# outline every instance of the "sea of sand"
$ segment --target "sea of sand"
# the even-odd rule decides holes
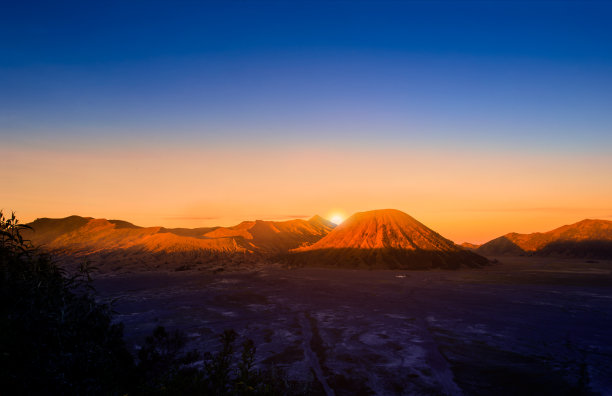
[[[290,378],[315,381],[317,393],[343,395],[368,394],[405,394],[409,395],[462,394],[468,395],[565,394],[574,391],[586,394],[610,394],[612,388],[612,262],[604,261],[526,257],[500,258],[499,262],[482,269],[412,271],[315,269],[287,269],[271,266],[262,266],[248,270],[216,273],[197,271],[108,274],[97,278],[95,284],[103,299],[118,298],[115,307],[131,347],[137,349],[146,335],[157,325],[184,331],[190,339],[190,346],[205,351],[218,348],[217,334],[228,327],[237,331],[241,339],[252,338],[257,346],[257,364],[261,367],[272,364],[283,369]]]

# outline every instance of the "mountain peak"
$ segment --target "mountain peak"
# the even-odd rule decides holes
[[[343,266],[351,268],[395,268],[412,269],[472,267],[486,265],[487,259],[459,247],[407,214],[396,209],[383,209],[356,213],[343,222],[322,239],[310,246],[293,249],[286,259],[290,265],[323,266]]]
[[[355,213],[318,242],[301,250],[311,250],[335,248],[347,248],[368,249],[391,248],[411,250],[421,249],[426,250],[435,250],[454,251],[459,250],[454,243],[446,239],[405,213],[394,209],[382,209]]]

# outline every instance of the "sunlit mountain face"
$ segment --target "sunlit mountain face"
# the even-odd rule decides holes
[[[224,263],[246,264],[265,259],[301,246],[312,244],[327,235],[336,225],[319,216],[314,216],[308,220],[297,219],[279,222],[258,220],[254,221],[244,221],[233,227],[215,227],[188,229],[176,229],[160,227],[140,227],[125,221],[87,218],[76,216],[60,219],[41,218],[29,224],[30,229],[23,233],[34,244],[49,252],[60,255],[70,262],[75,262],[86,258],[97,261],[104,271],[144,269],[153,261],[164,270],[171,270],[180,266],[203,267],[218,266]]]

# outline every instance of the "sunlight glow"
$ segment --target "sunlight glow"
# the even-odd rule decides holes
[[[341,224],[342,223],[344,219],[341,215],[337,214],[334,214],[330,219],[330,221],[337,225]]]

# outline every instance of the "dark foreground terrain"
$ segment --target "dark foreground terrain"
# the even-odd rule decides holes
[[[523,257],[501,259],[501,263],[482,269],[454,271],[374,271],[264,268],[256,271],[213,274],[196,271],[110,275],[98,279],[95,284],[104,298],[117,298],[118,321],[124,321],[127,340],[136,348],[155,326],[162,325],[169,329],[181,329],[188,335],[194,347],[209,351],[218,347],[215,335],[231,327],[242,337],[252,338],[258,346],[257,355],[259,365],[273,363],[285,369],[289,378],[313,380],[320,391],[338,395],[369,394],[561,395],[566,394],[612,394],[612,262]]]

